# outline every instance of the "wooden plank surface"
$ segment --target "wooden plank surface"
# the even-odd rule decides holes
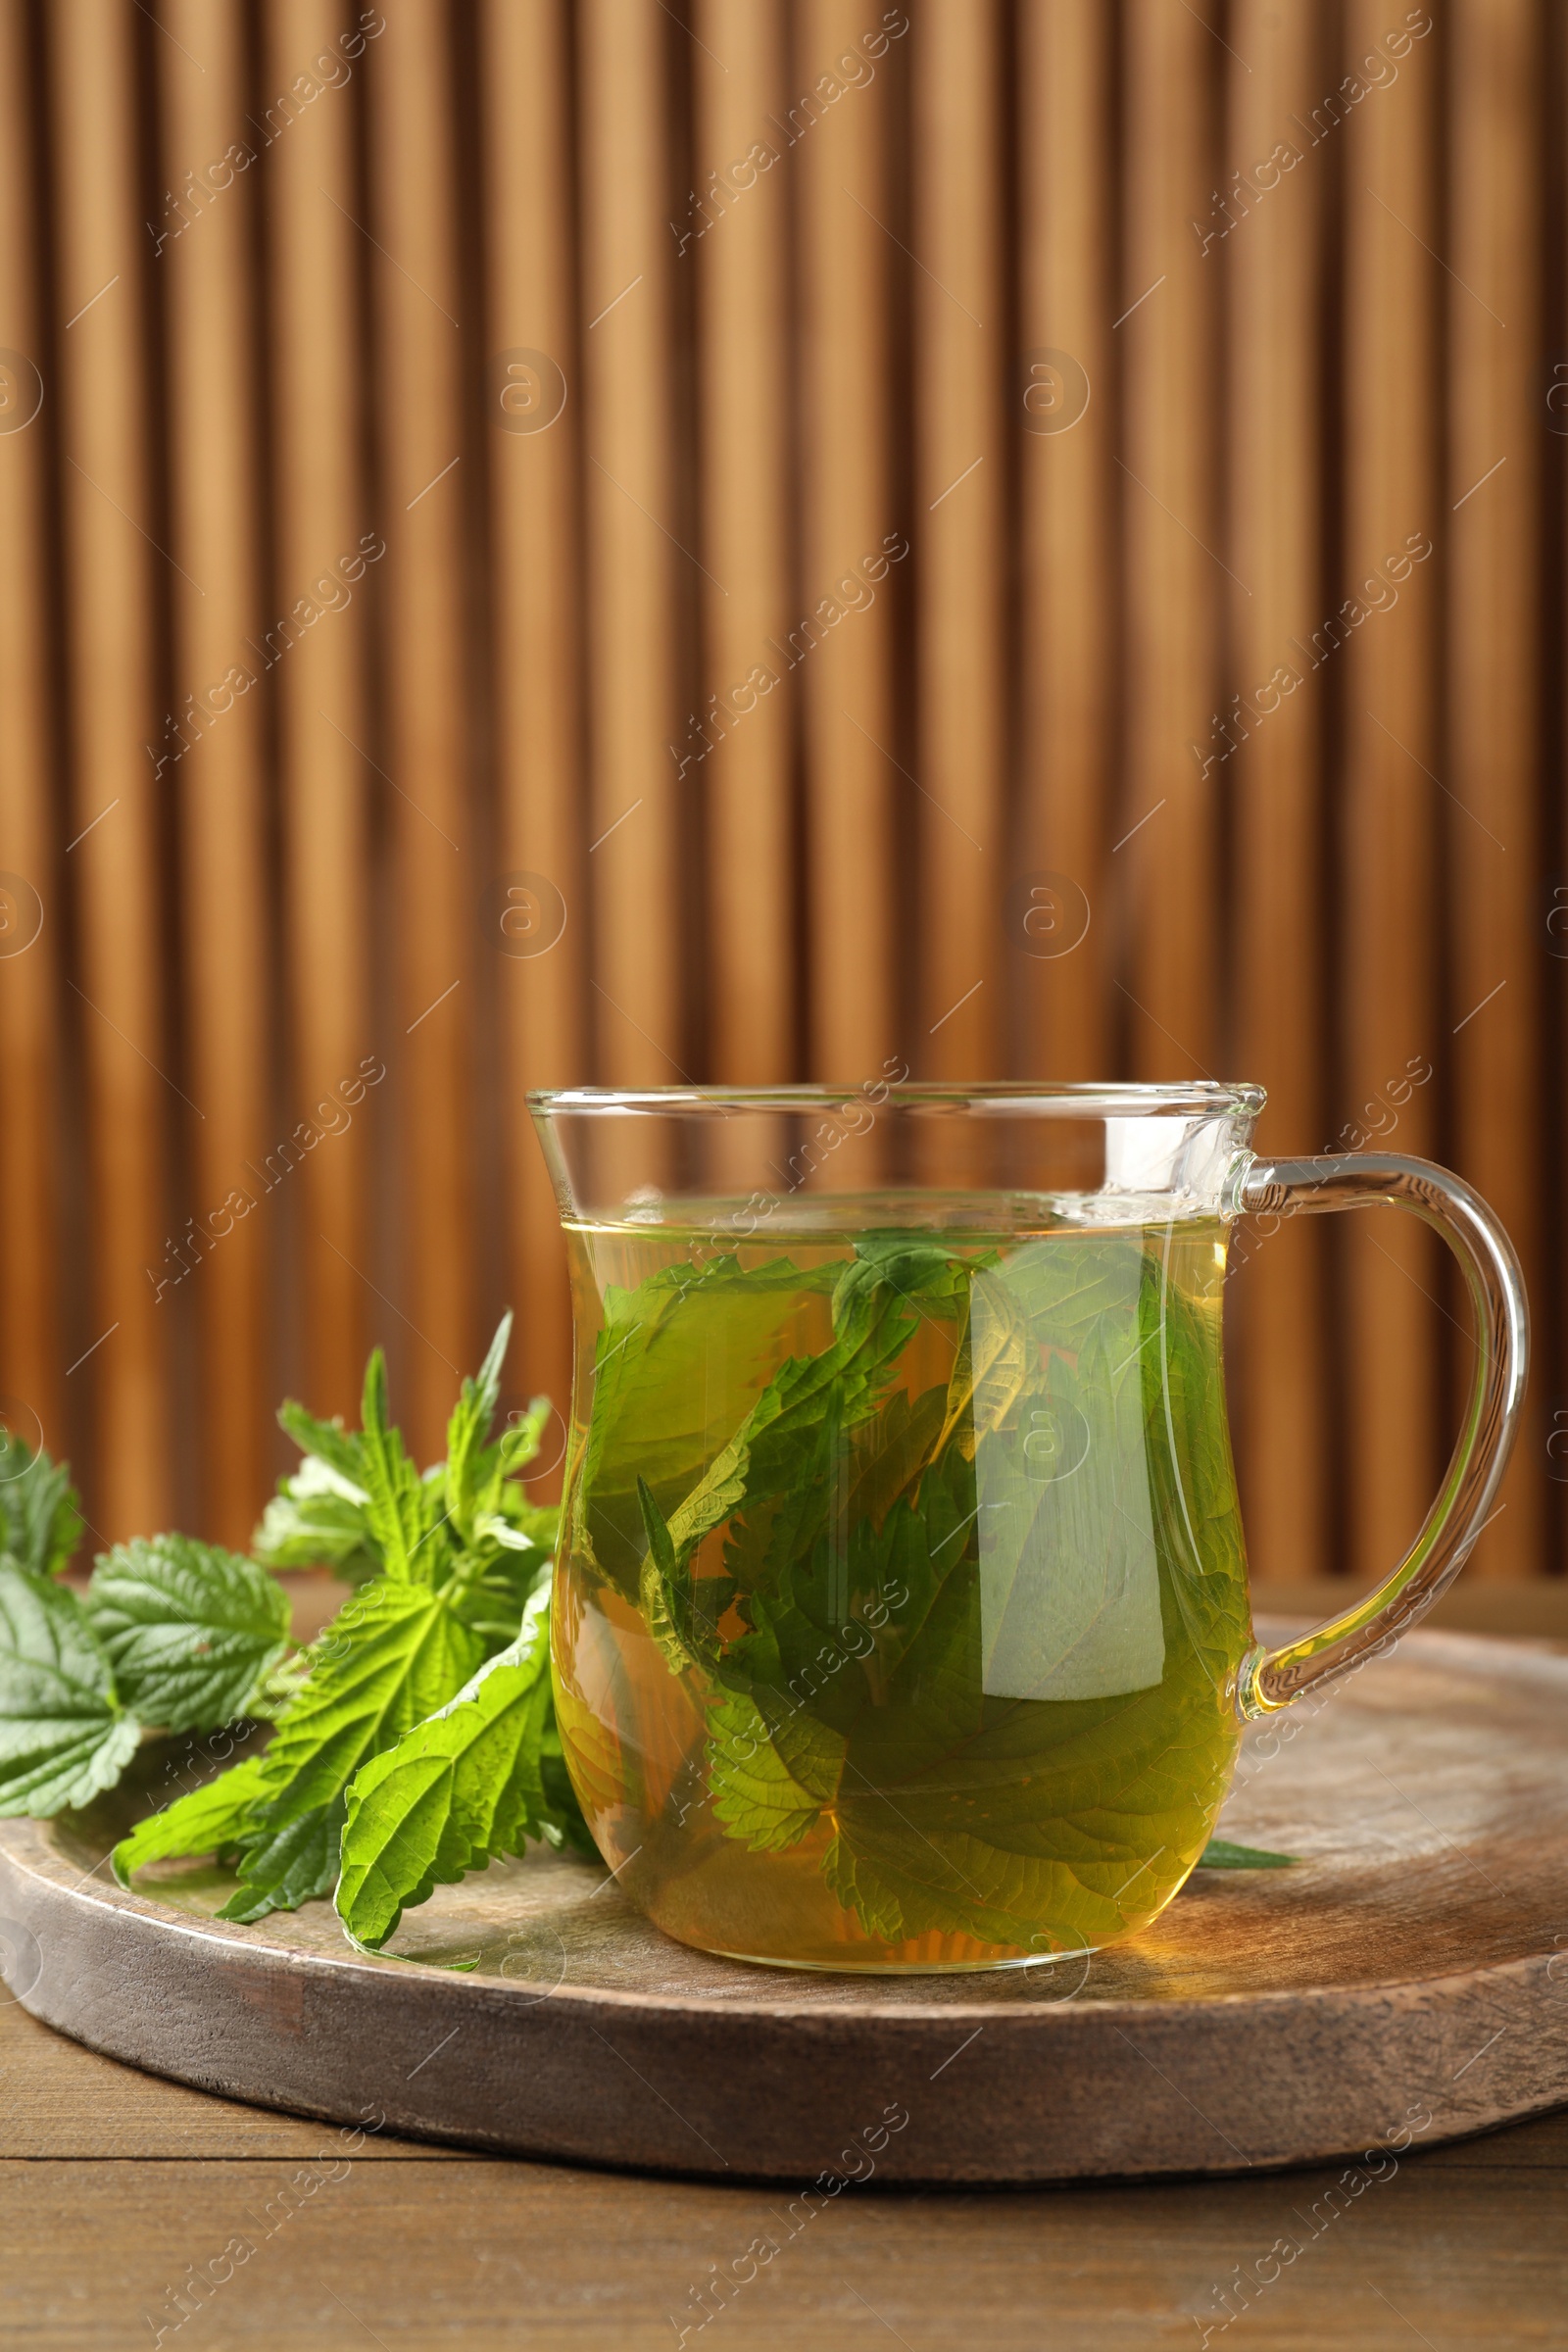
[[[1187,2347],[1224,2314],[1218,2297],[1283,2238],[1302,2249],[1247,2309],[1246,2339],[1275,2352],[1315,2352],[1327,2340],[1401,2352],[1416,2329],[1437,2347],[1552,2344],[1565,2276],[1556,2216],[1568,2158],[1568,2114],[1398,2160],[1396,2171],[1330,2200],[1345,2168],[1232,2181],[1013,2192],[884,2192],[872,2178],[819,2210],[774,2188],[694,2184],[435,2151],[263,2115],[142,2077],[74,2048],[8,2005],[0,2009],[0,2058],[9,2093],[0,2122],[0,2189],[7,2216],[6,2311],[14,2331],[45,2352],[90,2352],[147,2340],[179,2320],[182,2286],[196,2343],[409,2346],[524,2340],[547,2351],[693,2342],[715,2275],[732,2282],[722,2321],[726,2341],[835,2352],[894,2338],[920,2352],[981,2339],[1004,2352],[1038,2352],[1044,2313],[1053,2344]],[[236,2281],[190,2290],[236,2238]],[[747,2249],[778,2247],[748,2279]]]

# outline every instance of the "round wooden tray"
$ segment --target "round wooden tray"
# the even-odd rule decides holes
[[[58,1823],[0,1823],[0,1950],[12,1989],[35,2015],[97,2049],[206,2089],[314,2116],[540,2156],[722,2177],[1003,2181],[1267,2168],[1457,2136],[1568,2099],[1568,1660],[1522,1645],[1420,1633],[1334,1693],[1250,1731],[1223,1834],[1305,1857],[1293,1871],[1200,1874],[1151,1931],[1091,1960],[1025,1972],[906,1979],[796,1975],[711,1959],[669,1941],[636,1913],[602,1868],[547,1854],[488,1870],[408,1916],[396,1942],[410,1959],[476,1962],[467,1974],[354,1954],[324,1902],[249,1929],[215,1922],[224,1891],[213,1871],[167,1864],[154,1900],[117,1888],[102,1857],[138,1803],[133,1790]]]

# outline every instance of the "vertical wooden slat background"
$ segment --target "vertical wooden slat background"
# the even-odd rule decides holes
[[[504,1301],[520,1310],[508,1392],[565,1391],[568,1324],[555,1213],[520,1100],[527,1085],[869,1078],[895,1057],[921,1075],[1261,1079],[1272,1149],[1375,1145],[1446,1155],[1494,1199],[1521,1245],[1538,1312],[1538,1401],[1482,1565],[1502,1578],[1561,1572],[1568,1381],[1552,1166],[1561,1122],[1563,622],[1568,230],[1555,139],[1568,48],[1547,0],[1455,0],[1406,11],[1362,0],[580,0],[0,1],[0,1411],[73,1456],[101,1538],[169,1522],[238,1541],[286,1454],[268,1414],[285,1389],[345,1412],[375,1336],[422,1456]],[[1255,1568],[1264,1579],[1378,1571],[1414,1530],[1435,1481],[1464,1349],[1462,1305],[1422,1236],[1374,1220],[1241,1239],[1233,1384]]]
[[[92,1236],[85,1312],[60,1333],[64,1380],[82,1384],[95,1436],[91,1518],[115,1532],[165,1523],[172,1504],[176,1428],[168,1298],[158,1284],[202,1276],[169,1175],[170,1144],[179,1116],[203,1117],[193,1068],[174,1076],[169,959],[178,932],[167,919],[174,891],[167,777],[197,740],[180,708],[159,724],[154,619],[182,574],[154,505],[155,455],[167,447],[169,418],[156,406],[152,367],[154,256],[141,226],[147,169],[146,74],[133,12],[96,0],[67,0],[46,14],[53,171],[45,185],[55,280],[44,395],[58,394],[62,664],[68,733],[54,794],[68,874],[54,910],[74,924],[74,969],[65,973],[79,1054],[84,1157],[75,1214]]]
[[[60,1146],[61,957],[58,898],[51,885],[61,845],[52,818],[58,810],[60,734],[47,673],[47,439],[31,413],[39,393],[33,370],[42,350],[38,246],[40,155],[31,115],[28,32],[21,0],[6,0],[0,11],[0,331],[6,346],[0,361],[0,543],[11,555],[0,566],[0,704],[6,735],[0,765],[0,853],[7,870],[0,886],[6,986],[0,1004],[0,1088],[7,1102],[28,1105],[28,1116],[10,1123],[7,1147],[0,1154],[0,1262],[7,1300],[2,1354],[7,1425],[34,1445],[41,1429],[63,1427],[66,1363],[60,1354],[62,1220],[58,1194]]]
[[[1455,0],[1449,21],[1454,93],[1449,225],[1454,276],[1447,293],[1447,364],[1451,402],[1444,505],[1447,512],[1447,745],[1452,970],[1446,1006],[1454,1048],[1456,1153],[1507,1222],[1529,1278],[1540,1293],[1542,1210],[1535,1181],[1542,1111],[1539,997],[1543,963],[1533,935],[1540,595],[1533,527],[1540,515],[1539,233],[1535,196],[1541,173],[1535,112],[1544,25],[1531,0]],[[1501,1517],[1482,1567],[1497,1574],[1532,1564],[1541,1551],[1544,1492],[1528,1450],[1504,1481]],[[1470,812],[1497,838],[1474,844]]]
[[[377,793],[391,844],[390,940],[394,1104],[402,1147],[395,1154],[401,1215],[393,1300],[409,1334],[410,1415],[427,1446],[451,1405],[455,1371],[466,1364],[476,1320],[475,1046],[473,872],[480,854],[467,747],[469,714],[463,515],[462,388],[454,79],[450,20],[442,0],[404,0],[367,56],[374,368],[371,387],[384,557],[384,724],[375,737],[384,756]]]
[[[255,318],[248,264],[254,189],[238,186],[164,257],[173,678],[197,698],[192,744],[178,762],[176,792],[186,1071],[194,1109],[185,1107],[186,1151],[199,1201],[217,1203],[238,1185],[245,1162],[267,1152],[269,976],[262,697],[249,692],[211,718],[215,688],[259,624]],[[225,1365],[224,1380],[201,1384],[199,1426],[203,1519],[228,1544],[245,1543],[247,1499],[263,1481],[269,1458],[268,1276],[277,1238],[269,1220],[248,1214],[220,1238],[194,1288],[201,1360]],[[245,73],[242,21],[224,0],[177,0],[165,13],[169,38],[157,44],[164,180],[174,187],[188,159],[220,156],[244,118]]]
[[[1232,778],[1235,1010],[1229,1044],[1239,1065],[1268,1069],[1270,1101],[1258,1133],[1263,1149],[1283,1149],[1284,1138],[1322,1135],[1325,1107],[1324,918],[1319,782],[1322,763],[1322,700],[1285,683],[1292,638],[1309,638],[1322,595],[1317,527],[1323,495],[1319,397],[1322,184],[1293,171],[1240,223],[1229,265],[1230,324],[1226,393],[1230,562],[1237,576],[1225,582],[1230,664],[1246,706],[1232,729],[1239,741],[1212,772]],[[1238,1394],[1239,1433],[1254,1468],[1250,1536],[1255,1556],[1284,1580],[1312,1577],[1325,1557],[1328,1376],[1323,1292],[1324,1226],[1308,1219],[1255,1253],[1242,1294],[1248,1342],[1269,1351],[1270,1378]],[[1232,12],[1226,69],[1228,132],[1242,170],[1263,171],[1292,113],[1310,110],[1324,67],[1318,17],[1246,0]],[[1292,1345],[1269,1348],[1272,1335],[1289,1332]]]
[[[368,709],[367,608],[377,580],[360,542],[372,528],[363,418],[360,288],[365,240],[353,218],[358,206],[355,111],[328,89],[266,152],[267,288],[273,513],[268,627],[324,574],[332,604],[278,664],[274,693],[281,898],[278,949],[285,974],[271,1053],[285,1045],[293,1104],[335,1133],[300,1163],[294,1234],[298,1377],[321,1412],[353,1414],[375,1302],[366,1284],[372,1094],[355,1100],[364,1058],[381,1067],[371,1021]],[[330,56],[342,15],[334,0],[279,0],[264,17],[264,93],[270,107],[308,61]]]
[[[1216,415],[1219,393],[1218,288],[1189,223],[1202,215],[1217,162],[1216,0],[1171,10],[1163,0],[1131,0],[1124,21],[1124,246],[1117,274],[1124,413],[1120,468],[1125,575],[1121,686],[1128,729],[1116,791],[1116,856],[1126,867],[1120,988],[1130,1010],[1132,1070],[1138,1077],[1218,1075],[1218,790],[1190,748],[1208,741],[1210,712],[1220,698],[1219,628],[1229,566],[1222,556]]]
[[[896,863],[894,807],[912,798],[898,765],[892,662],[894,607],[907,589],[903,557],[866,604],[847,581],[906,533],[909,516],[895,510],[891,417],[895,394],[890,310],[899,270],[891,209],[891,154],[904,58],[872,66],[875,83],[855,85],[837,70],[863,28],[856,0],[803,0],[796,10],[780,170],[798,176],[802,560],[785,684],[798,664],[805,729],[808,1063],[860,1082],[877,1070],[898,1042],[895,995],[902,938],[915,917]]]
[[[1336,683],[1335,662],[1346,665],[1337,705],[1322,694],[1330,759],[1340,760],[1330,953],[1339,956],[1339,1064],[1325,1134],[1341,1146],[1376,1128],[1390,1149],[1430,1156],[1439,1149],[1447,1023],[1444,1023],[1444,814],[1451,806],[1440,788],[1441,437],[1439,328],[1446,279],[1431,259],[1440,229],[1438,122],[1444,61],[1438,40],[1429,35],[1398,64],[1397,104],[1362,104],[1343,176],[1342,452],[1329,549],[1338,556],[1338,578],[1325,574],[1318,607],[1323,617],[1379,575],[1388,584],[1369,593],[1398,603],[1369,619],[1331,657],[1306,638],[1302,692]],[[1343,1443],[1348,1467],[1340,1528],[1353,1569],[1369,1578],[1420,1526],[1438,1475],[1443,1319],[1437,1304],[1439,1250],[1404,1220],[1357,1218],[1342,1242]],[[1347,20],[1348,55],[1365,58],[1385,32],[1379,0],[1355,0]],[[1477,815],[1470,816],[1463,861],[1494,851]],[[1409,539],[1435,551],[1391,581]]]
[[[1001,231],[1000,13],[995,0],[932,0],[912,61],[914,99],[911,149],[922,160],[913,180],[915,505],[920,545],[916,629],[917,800],[912,810],[924,885],[918,920],[920,1076],[957,1080],[998,1061],[1004,1027],[1001,944],[991,914],[991,892],[1003,837],[1006,717],[1002,551],[1004,352]]]
[[[710,889],[710,1051],[714,1077],[730,1084],[779,1083],[793,1073],[797,1054],[799,979],[795,952],[796,857],[792,818],[794,713],[769,643],[783,644],[791,626],[789,194],[761,150],[759,132],[784,101],[788,15],[784,0],[710,0],[692,15],[693,148],[720,176],[703,187],[704,215],[683,220],[673,271],[695,281],[699,339],[700,469],[704,573],[699,582],[702,670],[723,702],[710,751],[693,739],[681,745],[702,784],[713,886]]]
[[[1023,908],[1009,902],[1008,946],[1019,949],[1021,920],[1031,919],[1030,950],[1066,952],[1012,954],[1007,978],[1018,1004],[1017,1036],[1025,1069],[1089,1082],[1113,1065],[1112,1042],[1124,1025],[1110,975],[1119,967],[1107,865],[1121,831],[1112,802],[1124,701],[1117,689],[1117,379],[1114,351],[1117,148],[1112,75],[1113,14],[1093,0],[1062,0],[1060,5],[1019,10],[1015,25],[1018,117],[1015,217],[1017,352],[1004,357],[1016,472],[1019,606],[1008,656],[1017,668],[1017,807],[1012,835]],[[1069,906],[1057,882],[1029,879],[1060,875],[1083,894]],[[1076,361],[1084,381],[1071,380],[1052,353]]]
[[[484,387],[492,633],[496,879],[484,901],[482,973],[499,990],[500,1045],[496,1081],[505,1097],[505,1240],[508,1297],[523,1302],[532,1378],[560,1386],[570,1349],[569,1306],[553,1195],[523,1102],[529,1088],[566,1086],[585,1065],[592,1019],[583,868],[585,860],[580,507],[580,405],[577,294],[571,195],[574,156],[566,24],[558,0],[490,0],[483,19],[489,346],[494,354]]]

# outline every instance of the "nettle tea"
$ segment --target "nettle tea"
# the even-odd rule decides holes
[[[671,1936],[722,1954],[798,1966],[930,1970],[1027,1962],[1102,1945],[1154,1917],[1181,1886],[1208,1838],[1239,1745],[1236,1674],[1250,1642],[1245,1565],[1220,1370],[1225,1227],[1210,1214],[1083,1227],[1018,1196],[928,1193],[912,1228],[872,1196],[795,1203],[792,1230],[741,1240],[727,1204],[663,1203],[657,1220],[567,1221],[579,1352],[554,1629],[559,1721],[568,1768],[601,1849],[632,1898]]]
[[[1263,1095],[1256,1086],[1003,1083],[969,1088],[880,1078],[856,1088],[570,1090],[529,1097],[571,1256],[578,1354],[551,1627],[559,1730],[567,1768],[600,1849],[630,1896],[668,1934],[718,1953],[787,1966],[917,1972],[1044,1964],[1131,1935],[1168,1903],[1201,1854],[1231,1777],[1242,1724],[1355,1669],[1415,1621],[1457,1571],[1490,1516],[1519,1420],[1529,1344],[1523,1283],[1506,1234],[1471,1187],[1426,1160],[1357,1154],[1264,1160],[1251,1148]],[[1272,1648],[1252,1641],[1221,1368],[1221,1285],[1234,1223],[1375,1204],[1401,1208],[1443,1233],[1464,1271],[1477,1338],[1470,1400],[1442,1491],[1404,1558],[1334,1621]]]

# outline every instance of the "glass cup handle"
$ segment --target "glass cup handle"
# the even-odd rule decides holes
[[[1266,1160],[1248,1154],[1236,1162],[1229,1189],[1229,1211],[1275,1218],[1381,1203],[1406,1209],[1443,1234],[1463,1268],[1476,1318],[1476,1369],[1468,1410],[1442,1487],[1410,1550],[1384,1582],[1356,1605],[1300,1639],[1271,1650],[1258,1644],[1242,1663],[1237,1686],[1237,1710],[1246,1719],[1274,1711],[1378,1654],[1420,1618],[1458,1572],[1487,1521],[1516,1435],[1528,1368],[1528,1311],[1520,1265],[1508,1236],[1485,1201],[1456,1175],[1421,1158],[1355,1154]]]

